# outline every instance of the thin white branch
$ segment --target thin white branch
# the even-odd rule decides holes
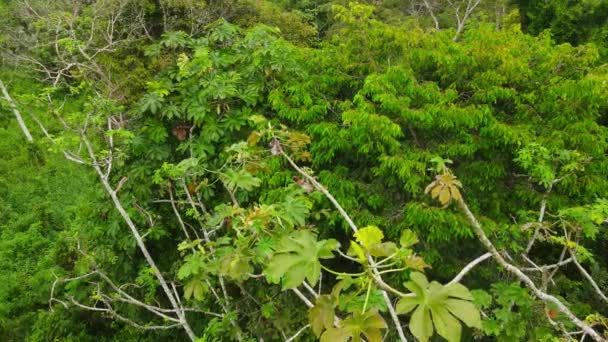
[[[292,336],[284,341],[287,342],[291,342],[296,340],[296,338],[308,328],[310,327],[310,323],[302,328]]]
[[[456,33],[453,38],[453,41],[458,41],[459,37],[465,26],[467,21],[472,13],[476,7],[480,4],[481,0],[467,0],[466,5],[465,12],[461,18],[460,13],[460,5],[456,7],[455,12],[456,17],[457,21],[457,28]],[[452,3],[450,0],[449,2],[451,5]]]
[[[564,260],[557,263],[553,264],[538,266],[532,263],[536,267],[521,268],[522,271],[529,272],[542,272],[556,268],[558,268],[572,262],[573,260],[572,258],[568,258]],[[527,256],[526,258],[523,259],[527,259]]]
[[[313,297],[313,298],[317,298],[318,296],[318,295],[310,285],[305,281],[304,280],[303,284],[306,289]]]
[[[423,2],[430,15],[433,20],[435,29],[438,30],[440,29],[438,20],[434,13],[433,9],[429,3],[428,0],[423,0]]]
[[[314,305],[299,289],[295,288],[293,288],[292,291],[304,302],[306,306],[310,308],[314,307]]]
[[[550,183],[542,197],[540,210],[539,211],[539,216],[537,222],[539,223],[535,229],[532,237],[528,243],[524,254],[528,254],[532,248],[538,236],[544,217],[546,210],[546,206],[548,197],[551,192],[556,181],[555,180]]]
[[[137,227],[123,206],[115,191],[112,188],[97,162],[93,148],[83,131],[81,139],[85,145],[92,163],[93,167],[97,173],[106,191],[111,198],[116,208],[129,228],[139,248],[158,281],[171,304],[177,311],[180,307],[177,301],[167,283],[148,250],[142,237]],[[177,314],[180,319],[180,323],[191,340],[195,341],[196,337],[189,324],[184,313],[178,310]]]
[[[559,299],[540,290],[530,278],[517,267],[507,262],[492,243],[487,237],[475,215],[470,210],[462,198],[457,201],[460,208],[466,216],[473,229],[481,242],[487,250],[491,252],[494,258],[502,267],[515,276],[527,286],[534,294],[537,297],[543,301],[552,303],[574,323],[578,327],[590,336],[596,341],[600,341],[605,342],[605,339],[589,325],[575,316],[567,306],[562,303]]]
[[[607,297],[601,290],[590,274],[588,273],[578,261],[575,255],[575,253],[571,250],[569,250],[570,253],[573,261],[583,276],[587,279],[594,289],[597,294],[606,302],[608,302],[608,298]]]
[[[189,234],[187,230],[179,212],[175,204],[175,202],[173,196],[173,190],[169,187],[169,192],[171,205],[174,212],[178,220],[179,224],[183,231],[187,240],[191,241],[190,235]],[[194,253],[194,249],[192,246],[191,248]]]
[[[10,96],[4,84],[0,78],[0,89],[2,92],[5,99],[8,103],[15,116],[20,127],[28,142],[32,143],[34,140],[27,127],[16,105],[13,100]]]
[[[445,284],[448,285],[460,282],[464,276],[480,263],[492,257],[492,253],[488,252],[484,254],[475,259],[465,266],[449,283]]]

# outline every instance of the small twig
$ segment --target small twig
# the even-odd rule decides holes
[[[310,308],[314,307],[314,305],[299,289],[295,288],[293,288],[292,291],[304,302],[306,306]]]
[[[304,280],[303,285],[306,289],[313,297],[313,298],[317,298],[318,296],[318,295],[310,285],[305,281]]]
[[[590,274],[588,273],[578,261],[573,251],[569,249],[570,254],[572,258],[572,260],[577,267],[581,273],[589,282],[594,289],[597,294],[605,301],[608,302],[608,298],[606,296],[601,290]]]
[[[529,272],[535,272],[533,271],[543,272],[551,269],[558,268],[567,264],[573,261],[572,257],[564,260],[557,263],[553,264],[538,266],[533,267],[521,268],[522,271]],[[523,258],[529,260],[528,262],[532,262],[527,257]],[[536,264],[531,263],[534,265]]]
[[[310,324],[308,324],[302,328],[292,336],[284,341],[286,342],[290,342],[295,341],[296,338],[303,332],[308,328],[310,327]]]
[[[118,193],[126,182],[128,181],[128,177],[127,176],[123,176],[117,185],[114,191],[116,193]],[[106,178],[107,180],[107,177]]]
[[[173,191],[170,187],[168,190],[169,190],[170,202],[173,210],[178,220],[179,224],[183,231],[187,240],[191,242],[191,239],[186,228],[179,212],[175,204],[175,202],[173,196]],[[191,248],[192,252],[194,252],[194,248],[192,246]]]

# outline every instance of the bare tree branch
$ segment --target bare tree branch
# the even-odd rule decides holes
[[[290,342],[295,341],[298,336],[308,328],[310,327],[310,324],[308,324],[306,325],[295,333],[294,335],[289,338],[284,341],[286,342]]]
[[[466,6],[464,12],[461,17],[460,12],[461,3],[458,4],[455,9],[455,15],[457,20],[457,24],[456,33],[453,38],[453,41],[458,41],[459,37],[463,30],[470,16],[476,7],[480,4],[481,0],[466,0]],[[454,2],[450,0],[447,1],[452,5],[454,5]]]
[[[0,78],[0,89],[2,92],[5,99],[8,103],[16,118],[21,129],[27,140],[31,143],[34,141],[32,136],[29,131],[16,105],[13,100],[10,96],[4,84]]]
[[[130,229],[133,236],[139,248],[158,281],[171,304],[177,311],[176,313],[180,319],[180,323],[192,341],[196,340],[196,337],[187,321],[185,314],[180,309],[177,300],[172,292],[163,276],[149,252],[137,227],[123,206],[115,191],[112,188],[97,162],[93,148],[83,130],[81,138],[87,150],[93,166],[98,175],[100,180],[113,202],[115,207],[119,212]]]
[[[429,5],[429,0],[423,0],[424,5],[428,11],[430,15],[433,20],[435,29],[438,30],[440,29],[439,22],[437,18],[434,13],[434,11],[430,4]]]
[[[493,244],[487,237],[476,217],[469,209],[463,198],[460,198],[457,202],[459,207],[466,216],[478,238],[487,250],[491,252],[494,258],[502,267],[515,276],[527,286],[534,294],[537,297],[543,301],[552,303],[557,306],[559,310],[563,313],[579,328],[596,341],[606,341],[594,329],[574,315],[567,306],[562,303],[559,299],[540,290],[530,278],[523,273],[520,269],[506,261]]]
[[[484,254],[475,259],[465,266],[449,283],[445,284],[447,285],[457,283],[461,281],[464,276],[480,263],[486,260],[491,257],[492,257],[492,253],[488,252]]]
[[[594,289],[595,291],[601,299],[607,302],[608,302],[608,298],[607,297],[601,290],[590,274],[588,273],[578,261],[574,252],[570,249],[569,250],[572,260],[579,270],[583,276],[587,279]]]

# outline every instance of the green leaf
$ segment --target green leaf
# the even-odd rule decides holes
[[[416,234],[411,230],[410,229],[407,229],[403,230],[401,235],[400,242],[401,247],[406,248],[408,248],[415,244],[419,241]]]
[[[382,312],[386,311],[387,308],[382,292],[378,290],[371,290],[368,297],[365,291],[357,296],[353,298],[354,292],[344,296],[349,298],[346,301],[342,303],[344,310],[348,312],[359,312],[363,311],[363,308],[373,308],[377,309]]]
[[[365,253],[361,246],[355,242],[351,241],[349,250],[348,251],[348,255],[356,256],[358,260],[362,263],[366,263],[366,258]]]
[[[428,288],[429,284],[428,280],[424,274],[419,272],[412,272],[410,275],[410,279],[415,283],[422,289]]]
[[[387,327],[386,323],[380,314],[379,314],[377,309],[372,309],[362,314],[360,313],[354,313],[353,316],[348,318],[343,321],[343,328],[350,332],[354,341],[360,341],[361,339],[360,335],[363,334],[369,342],[381,342],[382,338],[381,329],[386,329]]]
[[[471,293],[474,299],[473,301],[476,305],[477,306],[481,308],[485,308],[489,307],[492,303],[492,296],[486,292],[487,291],[476,289],[478,290],[472,290]]]
[[[249,276],[249,274],[253,272],[253,268],[250,263],[248,258],[244,257],[240,254],[235,252],[228,255],[224,258],[221,264],[221,268],[220,273],[238,281],[246,280]]]
[[[194,296],[194,299],[198,301],[203,301],[207,292],[208,288],[207,284],[200,279],[196,278],[191,280],[185,284],[184,291],[184,298],[187,300]]]
[[[347,289],[351,286],[352,286],[354,282],[352,278],[348,276],[336,283],[332,289],[331,294],[332,297],[334,302],[338,305],[340,305],[340,295],[342,291]]]
[[[193,254],[189,255],[185,258],[185,262],[178,271],[177,275],[178,279],[184,279],[189,277],[193,275],[198,275],[206,266],[204,261],[201,255],[197,253],[198,254]]]
[[[305,278],[313,285],[317,284],[321,268],[319,258],[328,258],[333,257],[331,250],[337,248],[339,244],[334,240],[327,240],[317,241],[315,235],[307,230],[298,230],[281,239],[272,258],[265,271],[268,276],[282,279],[283,289],[294,288],[302,284]]]
[[[419,297],[402,297],[398,302],[396,306],[396,312],[399,314],[406,314],[412,311],[416,306],[421,304],[423,303],[421,298]]]
[[[333,327],[334,315],[334,306],[332,302],[331,296],[327,295],[323,295],[318,297],[316,301],[315,306],[309,310],[309,320],[314,334],[315,334],[318,338],[325,329],[330,329]]]
[[[367,226],[362,228],[354,234],[356,239],[365,249],[369,249],[375,245],[380,243],[384,237],[383,232],[376,226]]]
[[[161,107],[165,99],[156,93],[148,93],[143,96],[140,100],[138,104],[138,110],[143,113],[147,111],[156,114]]]
[[[261,183],[260,179],[255,177],[248,172],[244,170],[239,170],[229,169],[224,173],[222,175],[223,181],[230,190],[233,191],[239,188],[248,191],[252,191],[254,187],[258,187]]]
[[[297,226],[301,226],[305,225],[305,220],[309,215],[312,207],[312,203],[309,199],[304,196],[292,196],[288,196],[281,202],[276,205],[276,213],[278,217],[288,223],[290,227]]]
[[[462,299],[471,301],[474,299],[469,290],[463,285],[459,283],[455,283],[448,285],[445,287],[447,292],[448,297],[454,297]]]
[[[419,341],[424,342],[428,341],[433,334],[433,328],[429,308],[424,305],[420,305],[414,312],[410,320],[409,324],[410,330],[412,333]]]
[[[369,251],[372,256],[377,257],[383,257],[388,256],[396,252],[397,251],[397,247],[395,243],[391,242],[383,242],[385,243],[380,243],[372,246]]]
[[[408,289],[414,293],[416,297],[402,297],[397,304],[396,308],[397,314],[406,314],[414,310],[414,313],[410,319],[410,331],[421,341],[427,341],[432,335],[434,330],[449,341],[460,341],[462,327],[459,319],[468,326],[481,329],[481,321],[479,312],[472,302],[473,297],[468,289],[459,283],[444,286],[435,281],[429,282],[424,274],[417,272],[411,272],[409,281],[404,284]]]
[[[431,307],[432,318],[435,329],[438,333],[440,335],[450,342],[459,342],[461,337],[461,330],[462,330],[460,322],[449,313],[444,306],[440,305]]]
[[[455,316],[466,324],[467,326],[476,328],[481,329],[482,325],[479,311],[474,304],[468,301],[461,300],[457,299],[447,299],[445,303],[446,308]]]
[[[320,339],[320,342],[346,342],[351,337],[351,333],[345,329],[341,328],[331,328],[326,330],[323,334]]]

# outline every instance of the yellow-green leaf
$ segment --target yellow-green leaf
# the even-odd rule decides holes
[[[438,333],[440,335],[450,342],[459,342],[461,337],[461,325],[456,318],[449,313],[444,306],[440,305],[431,307],[432,318],[435,329]]]
[[[364,251],[360,245],[353,241],[351,241],[350,247],[347,254],[351,255],[356,256],[358,260],[362,263],[364,263],[366,259]]]
[[[409,229],[405,229],[404,231],[403,229],[400,239],[400,243],[401,247],[407,248],[410,247],[415,244],[419,241],[417,237],[416,233]]]
[[[480,329],[482,328],[481,320],[479,311],[472,302],[456,299],[447,299],[445,303],[446,308],[455,316],[462,321],[468,326],[473,327]]]
[[[377,244],[381,243],[384,236],[383,232],[376,226],[371,225],[360,229],[359,231],[354,234],[356,239],[364,248],[369,249],[373,246]]]
[[[422,302],[421,298],[413,296],[411,297],[402,297],[398,302],[396,306],[396,312],[399,314],[406,314],[410,312],[418,305],[422,303]]]
[[[410,320],[409,325],[410,330],[415,337],[421,342],[427,342],[433,334],[433,328],[430,314],[429,309],[424,305],[420,305],[414,312]]]

